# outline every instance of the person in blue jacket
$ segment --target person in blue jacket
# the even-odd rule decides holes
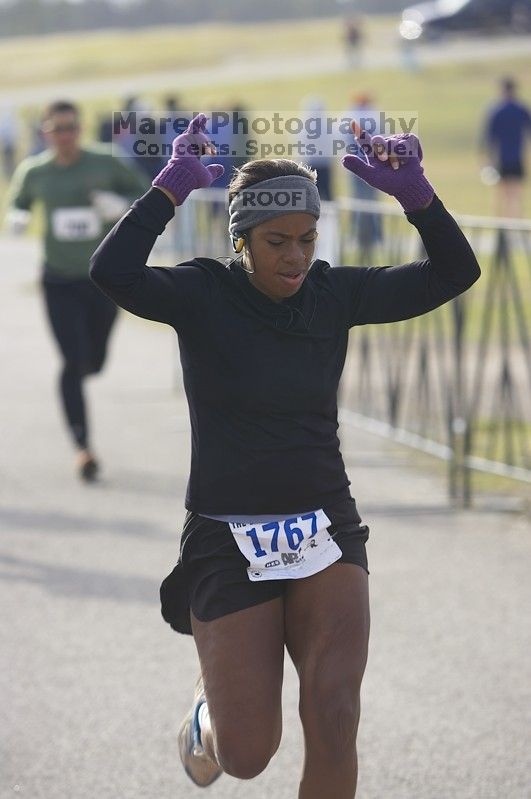
[[[526,144],[531,134],[531,110],[517,98],[517,87],[514,78],[504,78],[501,84],[501,97],[488,112],[484,125],[482,136],[482,144],[488,155],[492,166],[497,172],[499,177],[496,210],[497,216],[508,217],[521,217],[523,213],[523,186],[526,175],[525,154]]]

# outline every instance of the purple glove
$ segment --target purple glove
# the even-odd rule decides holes
[[[341,160],[344,166],[371,186],[395,197],[406,212],[420,210],[429,204],[434,195],[434,189],[424,175],[424,171],[421,162],[423,156],[420,142],[414,134],[401,134],[388,137],[378,136],[372,137],[353,122],[353,128],[359,141],[361,150],[366,154],[368,161],[354,155],[347,155]]]
[[[208,187],[224,173],[224,167],[220,164],[203,165],[200,160],[201,155],[208,154],[215,154],[215,149],[204,132],[207,116],[201,113],[192,119],[187,129],[173,140],[172,146],[173,150],[172,155],[167,164],[153,180],[151,185],[166,189],[175,200],[175,205],[181,205],[193,189]]]

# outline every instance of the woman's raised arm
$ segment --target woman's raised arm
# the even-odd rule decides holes
[[[99,288],[120,306],[139,316],[173,325],[178,329],[182,324],[194,294],[203,290],[206,278],[202,270],[184,265],[176,267],[148,267],[146,263],[156,239],[164,230],[166,225],[174,215],[175,205],[181,205],[193,189],[208,186],[223,173],[223,166],[214,164],[205,167],[200,160],[201,155],[213,152],[212,148],[203,130],[207,118],[202,114],[194,117],[186,131],[174,140],[172,157],[153,182],[153,188],[140,198],[110,232],[91,257],[90,277]]]

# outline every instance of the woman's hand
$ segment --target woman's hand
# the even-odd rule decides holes
[[[200,159],[202,155],[216,155],[215,147],[209,140],[204,131],[207,117],[201,113],[192,119],[186,131],[175,138],[172,144],[173,151],[168,163],[154,179],[152,185],[162,190],[175,205],[181,205],[193,189],[208,187],[224,173],[224,167],[220,164],[211,164],[204,166]]]
[[[353,121],[352,128],[359,142],[360,148],[365,155],[367,160],[354,155],[347,155],[341,160],[344,166],[371,186],[395,197],[400,203],[406,212],[420,210],[429,206],[434,196],[434,189],[426,178],[421,163],[423,155],[419,139],[413,134],[403,134],[387,137],[378,135],[372,137]]]

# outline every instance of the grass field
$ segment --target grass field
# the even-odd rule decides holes
[[[248,82],[243,73],[240,81],[214,87],[202,86],[187,91],[186,85],[174,87],[186,109],[223,109],[236,100],[251,112],[263,110],[298,114],[304,97],[315,96],[323,98],[328,111],[341,112],[348,108],[353,95],[368,91],[374,98],[376,107],[393,111],[418,111],[419,131],[424,146],[426,170],[446,204],[455,211],[474,214],[492,214],[494,193],[479,181],[480,160],[477,143],[484,112],[497,90],[497,81],[505,74],[516,74],[522,88],[522,96],[531,104],[531,57],[468,63],[431,66],[417,73],[388,69],[364,71],[346,68],[332,75],[312,74],[312,54],[335,53],[342,47],[340,19],[305,22],[244,26],[209,25],[186,28],[156,28],[138,32],[115,32],[22,39],[0,42],[0,87],[26,87],[57,81],[60,95],[60,82],[147,73],[177,67],[210,66],[214,72],[232,59],[248,57],[291,58],[308,54],[308,76]],[[367,18],[366,49],[396,47],[395,21],[387,18]],[[93,134],[96,116],[120,108],[123,98],[104,89],[101,96],[83,102],[88,133]],[[168,91],[158,91],[154,79],[153,91],[142,97],[156,105]],[[344,193],[346,187],[344,169],[337,167],[337,190]],[[38,115],[40,107],[24,108],[24,117],[27,121]],[[531,214],[531,187],[527,184],[526,207]],[[22,136],[21,153],[27,144]]]
[[[215,66],[234,57],[241,59],[264,56],[299,54],[310,48],[332,51],[340,44],[341,30],[338,20],[325,20],[295,23],[282,22],[257,25],[206,24],[199,26],[166,26],[137,31],[123,30],[0,40],[0,88],[23,86],[90,78],[129,75],[135,70],[138,74],[168,69]],[[370,26],[371,33],[388,29],[388,24],[377,21]],[[40,65],[37,72],[34,64]]]

